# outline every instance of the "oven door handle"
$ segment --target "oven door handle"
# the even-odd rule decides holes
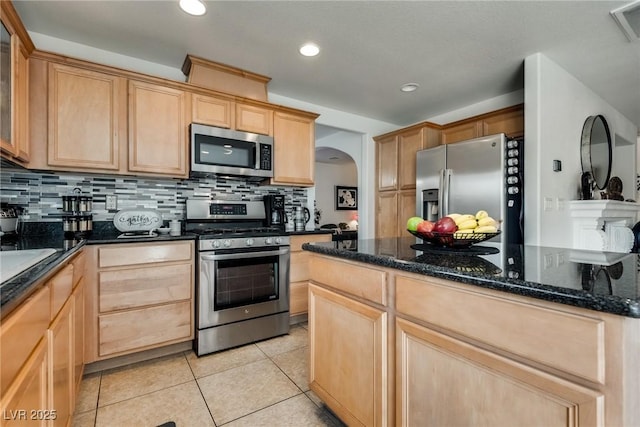
[[[281,255],[285,255],[289,253],[289,248],[285,247],[278,250],[265,251],[255,252],[241,252],[229,254],[201,254],[200,256],[201,260],[206,261],[214,261],[236,259],[254,258],[268,256]]]

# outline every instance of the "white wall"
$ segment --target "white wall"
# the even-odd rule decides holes
[[[329,223],[338,224],[342,222],[349,224],[352,220],[357,211],[335,209],[335,186],[343,186],[358,187],[358,181],[357,170],[355,162],[345,164],[316,163],[315,178],[316,186],[315,196],[317,207],[321,212],[320,225]]]
[[[580,145],[582,126],[588,116],[602,114],[608,122],[612,133],[618,142],[613,161],[612,176],[620,176],[623,182],[623,194],[628,198],[635,198],[635,187],[636,155],[632,141],[636,141],[638,129],[627,119],[574,77],[544,55],[538,53],[525,58],[525,243],[545,246],[572,247],[571,225],[567,209],[568,201],[577,199],[581,169],[580,156]],[[562,162],[562,171],[554,173],[552,167],[554,158]],[[622,138],[628,142],[620,146]],[[548,206],[545,211],[545,198]]]

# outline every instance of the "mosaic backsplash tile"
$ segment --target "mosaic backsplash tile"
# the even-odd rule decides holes
[[[40,172],[4,169],[0,172],[0,202],[25,208],[29,222],[50,221],[61,221],[62,213],[62,196],[72,194],[75,188],[80,188],[81,194],[93,197],[92,215],[94,221],[112,221],[116,211],[107,211],[105,207],[105,195],[117,195],[118,210],[130,208],[142,208],[155,209],[161,212],[164,220],[184,219],[186,199],[195,195],[226,199],[261,200],[265,194],[285,194],[286,203],[290,216],[296,206],[306,206],[307,190],[303,188],[262,186],[255,183],[235,180],[203,178],[181,179],[137,177],[122,176]]]

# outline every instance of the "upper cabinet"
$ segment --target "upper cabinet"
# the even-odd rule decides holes
[[[235,125],[235,104],[233,100],[229,98],[205,95],[194,93],[192,95],[192,121],[195,123],[209,125],[224,128],[233,128]]]
[[[273,109],[259,105],[250,104],[241,102],[237,102],[235,111],[236,121],[235,126],[236,130],[273,136]]]
[[[135,172],[184,177],[188,177],[188,118],[186,112],[188,94],[183,91],[159,85],[129,80],[129,146],[128,171]]]
[[[416,163],[416,154],[419,150],[439,145],[439,126],[428,123],[424,123],[374,138],[376,143],[377,169],[376,226],[376,237],[397,237],[402,235],[407,218],[414,215],[415,207]]]
[[[119,154],[121,139],[126,137],[126,79],[117,76],[49,62],[48,71],[48,165],[56,167],[118,171],[120,167]]]
[[[524,107],[523,104],[503,109],[455,122],[444,126],[442,130],[442,143],[447,144],[483,136],[491,135],[499,133],[504,133],[508,136],[514,138],[520,137],[524,135]]]
[[[22,165],[26,165],[30,159],[28,124],[29,92],[28,78],[29,72],[29,55],[34,49],[33,44],[22,24],[11,2],[2,0],[0,12],[0,120],[0,150],[2,156]]]
[[[274,153],[274,176],[269,183],[273,185],[279,185],[310,186],[314,185],[315,143],[315,114],[296,114],[287,112],[275,111],[273,119]]]

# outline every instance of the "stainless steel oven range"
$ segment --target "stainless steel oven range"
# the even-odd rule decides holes
[[[194,348],[198,356],[280,335],[289,333],[289,278],[290,258],[289,237],[279,229],[265,226],[265,210],[263,201],[225,201],[193,198],[187,200],[186,207],[187,219],[184,230],[198,234],[196,294],[196,323],[197,327]]]

